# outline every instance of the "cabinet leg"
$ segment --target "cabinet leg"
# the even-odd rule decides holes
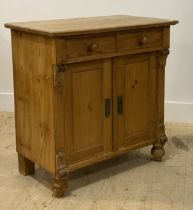
[[[18,153],[18,158],[19,172],[23,175],[25,176],[34,174],[35,172],[35,164],[31,161],[26,158]]]
[[[65,192],[67,191],[67,175],[65,175],[61,177],[56,177],[54,178],[52,190],[53,190],[53,196],[57,197],[58,198],[63,197]]]
[[[163,147],[165,145],[157,144],[156,144],[152,147],[151,152],[151,153],[155,161],[160,161],[161,162],[162,161],[162,157],[165,155],[165,151]]]
[[[159,125],[159,133],[157,142],[153,145],[153,149],[152,147],[151,153],[153,156],[155,161],[162,161],[162,158],[165,154],[164,146],[167,141],[167,137],[165,133],[165,127],[163,122],[162,121]]]

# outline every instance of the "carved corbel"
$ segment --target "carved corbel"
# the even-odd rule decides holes
[[[165,126],[163,121],[159,123],[159,129],[158,127],[159,131],[159,143],[163,145],[168,141],[167,137],[165,133]]]
[[[158,66],[159,64],[158,70],[161,71],[165,71],[166,62],[167,56],[168,56],[170,52],[169,49],[164,49],[166,50],[159,51],[158,56]]]

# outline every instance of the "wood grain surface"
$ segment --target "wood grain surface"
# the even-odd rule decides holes
[[[54,54],[54,49],[53,40],[47,37],[13,31],[12,34],[12,39],[14,78],[14,86],[16,129],[17,151],[22,155],[35,163],[40,165],[52,173],[55,173],[55,153],[54,130],[54,109],[52,99],[53,101],[53,77],[52,64],[55,63]]]
[[[82,18],[66,19],[37,21],[10,23],[5,24],[5,27],[10,28],[14,30],[27,31],[27,32],[41,34],[49,36],[59,36],[81,34],[98,33],[112,31],[128,30],[129,29],[143,28],[156,27],[173,25],[178,23],[178,21],[174,20],[158,19],[156,18],[140,17],[124,15],[115,15],[113,16],[104,16],[94,17]]]

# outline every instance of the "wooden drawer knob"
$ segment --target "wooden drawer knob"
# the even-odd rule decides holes
[[[146,44],[148,40],[148,38],[147,37],[143,37],[139,40],[139,44],[142,45]]]
[[[90,44],[87,48],[87,51],[90,52],[94,52],[98,49],[98,45],[95,43]]]

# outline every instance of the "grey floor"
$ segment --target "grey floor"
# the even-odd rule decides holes
[[[69,191],[65,198],[57,199],[52,197],[51,189],[51,177],[42,168],[37,168],[35,176],[30,176],[24,177],[18,173],[17,156],[15,149],[15,139],[14,120],[13,113],[0,112],[0,210],[8,209],[12,210],[45,209],[82,210],[170,210],[193,210],[193,124],[186,124],[166,123],[166,131],[169,138],[169,141],[165,147],[166,151],[166,155],[162,163],[152,161],[150,153],[151,147],[147,147],[140,150],[130,152],[126,155],[121,156],[120,158],[107,161],[75,172],[69,176]]]

